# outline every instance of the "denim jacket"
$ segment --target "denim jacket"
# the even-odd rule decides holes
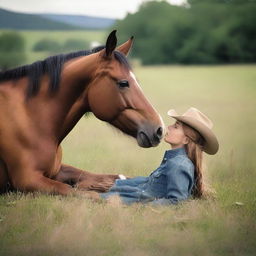
[[[191,191],[194,184],[194,165],[188,157],[184,148],[176,148],[178,149],[169,150],[165,152],[163,159],[159,167],[155,170],[147,177],[143,177],[141,176],[129,179],[123,180],[118,179],[108,192],[101,194],[101,197],[105,199],[113,195],[119,195],[123,203],[129,204],[137,202],[145,203],[150,202],[154,205],[160,205],[177,204],[179,201],[187,199],[191,195]]]

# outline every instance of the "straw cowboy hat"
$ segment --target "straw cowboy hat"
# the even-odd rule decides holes
[[[205,144],[203,146],[203,151],[211,155],[216,154],[219,148],[219,144],[217,139],[215,135],[212,131],[212,127],[213,125],[210,119],[196,108],[191,107],[182,115],[178,115],[176,111],[173,109],[169,110],[167,114],[171,117],[188,125],[198,131],[205,140]]]

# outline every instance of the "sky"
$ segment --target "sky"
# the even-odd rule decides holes
[[[136,12],[138,8],[141,3],[147,1],[147,0],[89,0],[0,0],[0,8],[4,8],[9,10],[28,13],[45,13],[68,14],[74,14],[96,16],[103,17],[116,18],[121,19],[125,17],[128,12],[132,13]],[[186,0],[167,0],[167,2],[178,5],[184,3]]]

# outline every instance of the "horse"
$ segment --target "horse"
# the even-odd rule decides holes
[[[105,46],[97,49],[68,53],[49,57],[42,61],[5,71],[0,73],[0,189],[3,193],[10,189],[16,191],[66,195],[76,194],[80,191],[87,191],[91,190],[103,192],[113,185],[114,181],[121,176],[114,174],[96,174],[67,165],[62,163],[62,156],[61,143],[84,114],[92,112],[97,118],[110,124],[129,136],[135,138],[140,146],[146,148],[158,145],[163,135],[163,123],[160,116],[144,95],[137,81],[130,65],[126,57],[133,43],[133,37],[121,45],[117,47],[116,29],[108,35]]]

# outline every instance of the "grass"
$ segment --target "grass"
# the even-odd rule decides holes
[[[22,36],[26,39],[26,47],[28,51],[32,50],[33,47],[36,42],[46,38],[51,39],[57,42],[61,43],[69,39],[76,39],[88,41],[97,41],[101,43],[104,43],[105,35],[106,37],[106,33],[105,31],[83,30],[79,30],[71,31],[73,30],[63,31],[42,31],[34,30],[36,31],[26,30],[22,30],[24,31],[19,31]]]
[[[19,30],[19,33],[22,35],[25,40],[25,44],[26,60],[24,64],[29,64],[35,61],[43,59],[54,54],[52,54],[48,52],[37,52],[33,51],[33,48],[35,44],[39,41],[43,39],[49,39],[61,44],[70,39],[75,40],[83,40],[87,42],[90,42],[95,41],[104,44],[107,34],[105,31],[81,30],[69,31],[71,30],[65,31],[43,31]],[[88,47],[85,47],[85,51],[86,49]],[[1,29],[0,32],[1,34]]]
[[[217,194],[216,199],[187,201],[177,206],[152,208],[146,205],[123,206],[116,199],[109,203],[93,203],[83,198],[51,196],[36,194],[8,194],[0,197],[0,255],[133,255],[137,256],[156,255],[204,255],[208,256],[219,255],[256,255],[256,188],[255,184],[256,176],[255,144],[256,130],[255,106],[256,86],[256,65],[236,65],[234,66],[175,66],[135,67],[135,72],[145,93],[162,116],[167,125],[170,121],[166,115],[167,109],[174,108],[181,114],[190,106],[195,106],[207,114],[214,121],[214,130],[219,138],[220,150],[216,156],[205,156],[206,173]],[[134,140],[120,134],[91,115],[81,120],[63,143],[65,162],[96,173],[122,173],[132,176],[148,174],[157,167],[165,150],[170,148],[163,142],[158,148],[144,149],[139,148]]]

